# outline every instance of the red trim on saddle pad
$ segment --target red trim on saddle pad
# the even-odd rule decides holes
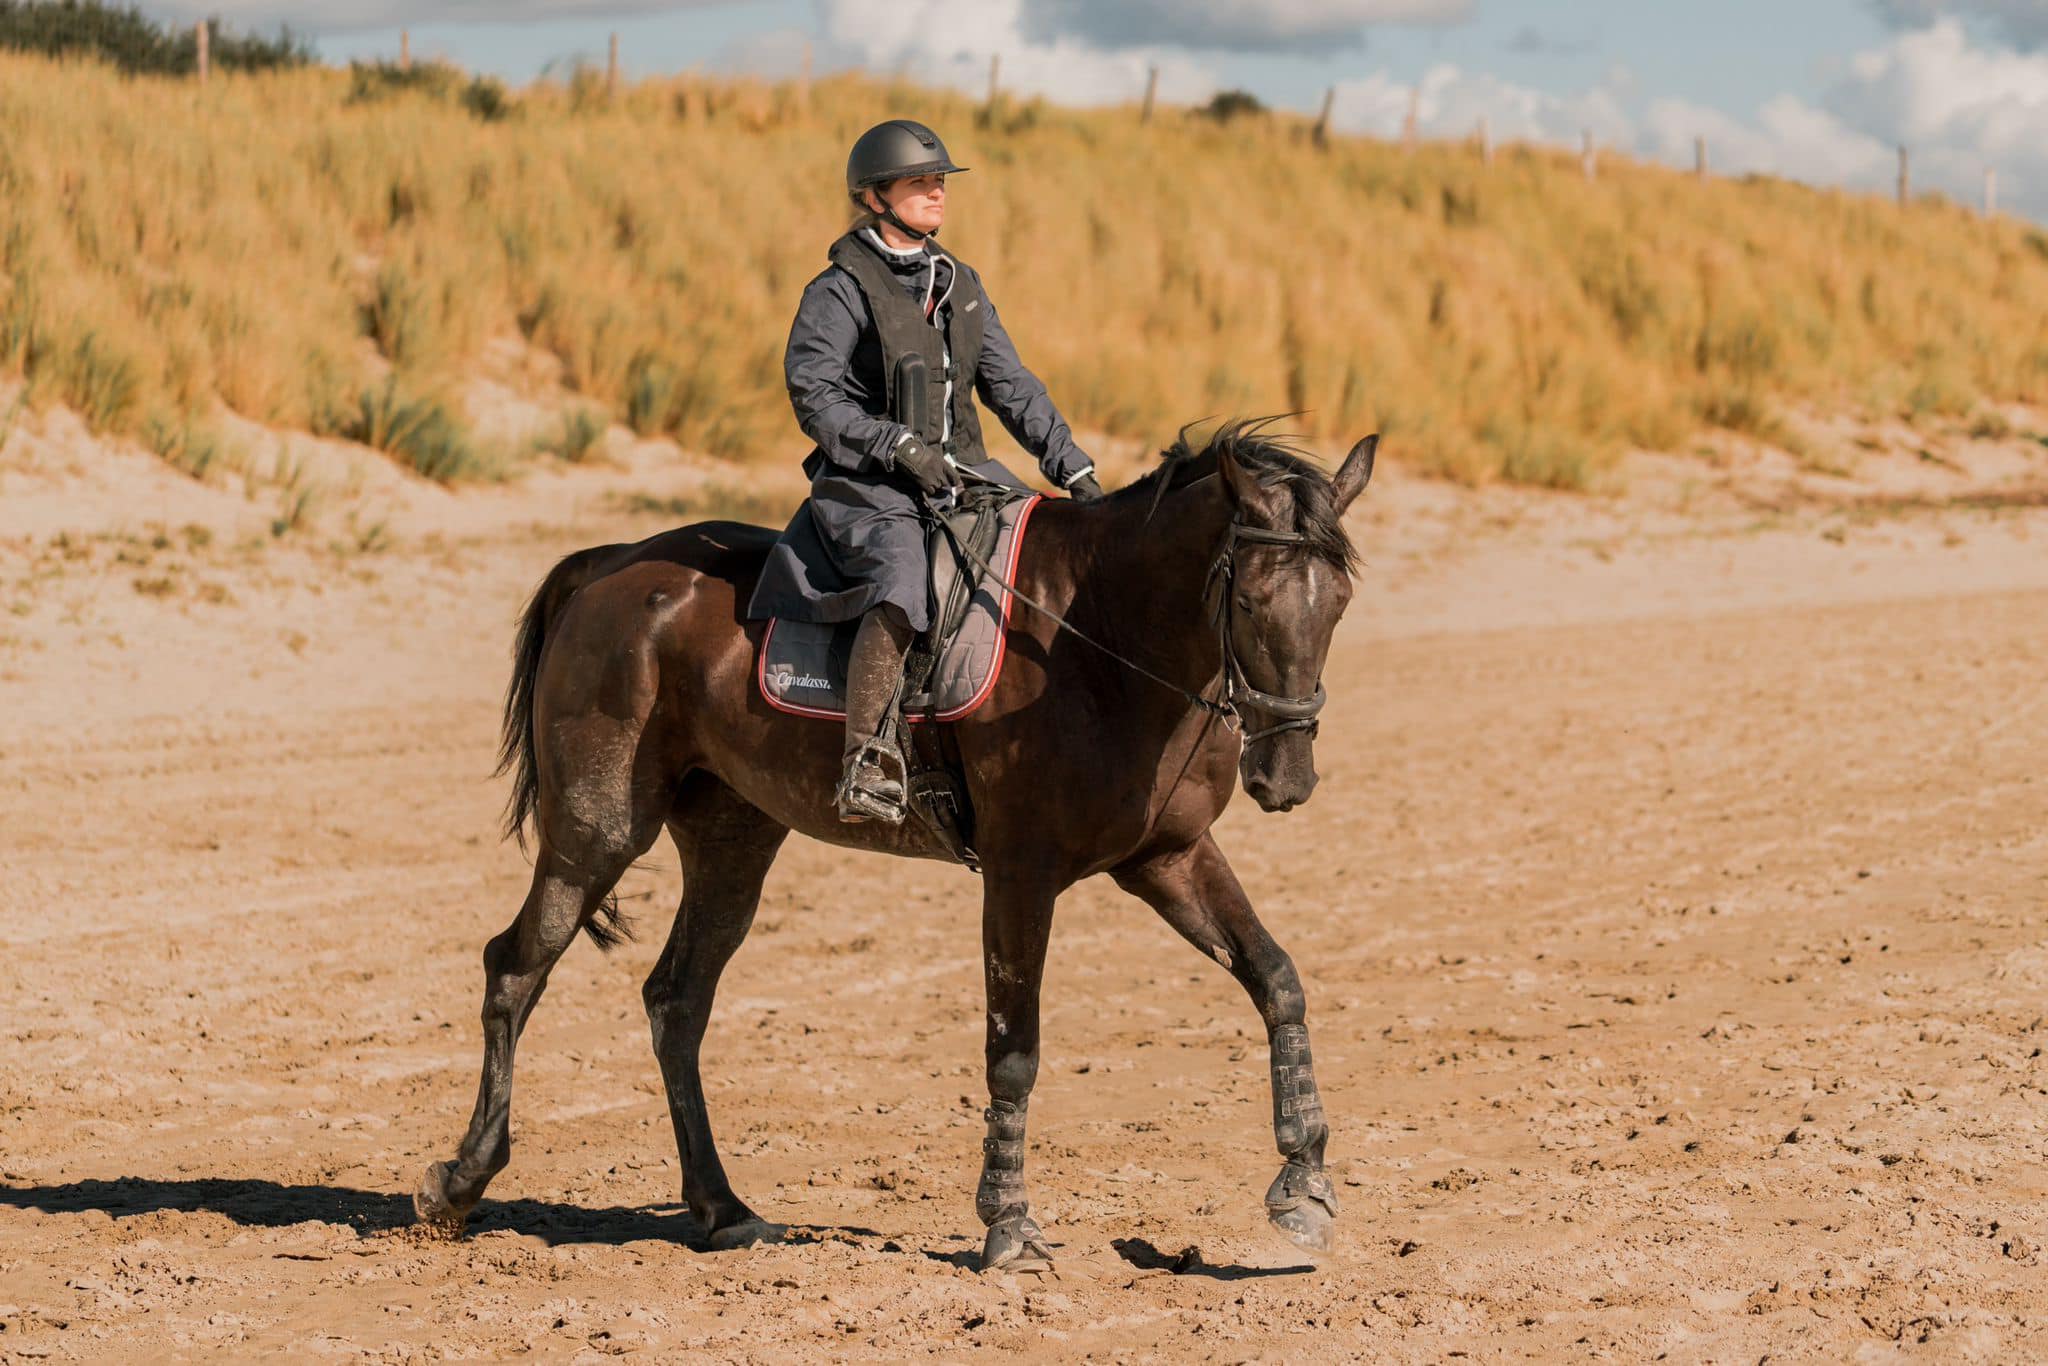
[[[1006,590],[997,589],[999,623],[994,654],[986,677],[974,695],[961,705],[929,717],[923,713],[905,715],[910,723],[919,723],[928,719],[943,722],[955,721],[973,713],[992,693],[1005,663],[1007,638],[1013,595]],[[771,619],[758,652],[756,672],[757,689],[765,702],[774,709],[788,714],[844,722],[844,710],[807,707],[780,700],[770,692],[766,679],[766,664],[773,633],[779,619]],[[1045,499],[1042,495],[1034,495],[1020,510],[1011,536],[1008,557],[1000,567],[1002,578],[1014,583],[1028,523],[1036,506]],[[976,592],[981,592],[982,585],[977,583]]]

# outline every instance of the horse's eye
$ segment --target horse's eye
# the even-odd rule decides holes
[[[1248,612],[1252,611],[1252,604],[1248,596],[1244,594],[1238,594],[1236,600],[1238,608],[1243,611]]]

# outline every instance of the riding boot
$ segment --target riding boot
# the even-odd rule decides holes
[[[913,631],[900,609],[884,603],[865,612],[855,636],[848,670],[844,770],[834,798],[840,820],[852,822],[876,819],[892,824],[900,823],[905,814],[902,752],[882,734],[887,713],[896,697]]]

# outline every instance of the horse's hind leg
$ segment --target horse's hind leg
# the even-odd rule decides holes
[[[1196,844],[1172,854],[1114,872],[1119,885],[1146,901],[1177,931],[1230,972],[1247,991],[1269,1030],[1274,1135],[1285,1164],[1265,1196],[1270,1220],[1296,1244],[1321,1252],[1330,1249],[1337,1204],[1334,1190],[1323,1169],[1328,1130],[1311,1065],[1304,993],[1294,965],[1258,920],[1225,858],[1207,833]]]
[[[431,1164],[414,1199],[419,1219],[449,1232],[458,1231],[493,1176],[507,1164],[510,1154],[509,1120],[514,1053],[529,1014],[543,992],[549,972],[586,922],[599,911],[635,853],[624,851],[579,867],[543,843],[528,896],[513,923],[488,943],[483,954],[486,982],[482,1014],[484,1053],[477,1101],[455,1161]]]
[[[687,782],[669,824],[683,865],[684,889],[670,939],[642,990],[655,1050],[662,1072],[683,1171],[683,1197],[714,1246],[735,1245],[772,1236],[778,1231],[754,1214],[731,1188],[714,1144],[701,1079],[699,1056],[719,978],[751,927],[764,878],[788,831],[707,774],[698,773]]]

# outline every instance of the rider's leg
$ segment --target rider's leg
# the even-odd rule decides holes
[[[883,603],[869,609],[862,618],[853,643],[848,673],[844,770],[838,805],[841,819],[887,818],[887,811],[900,816],[904,796],[899,777],[876,762],[869,745],[882,730],[888,708],[895,696],[913,631],[906,615],[895,604]]]

